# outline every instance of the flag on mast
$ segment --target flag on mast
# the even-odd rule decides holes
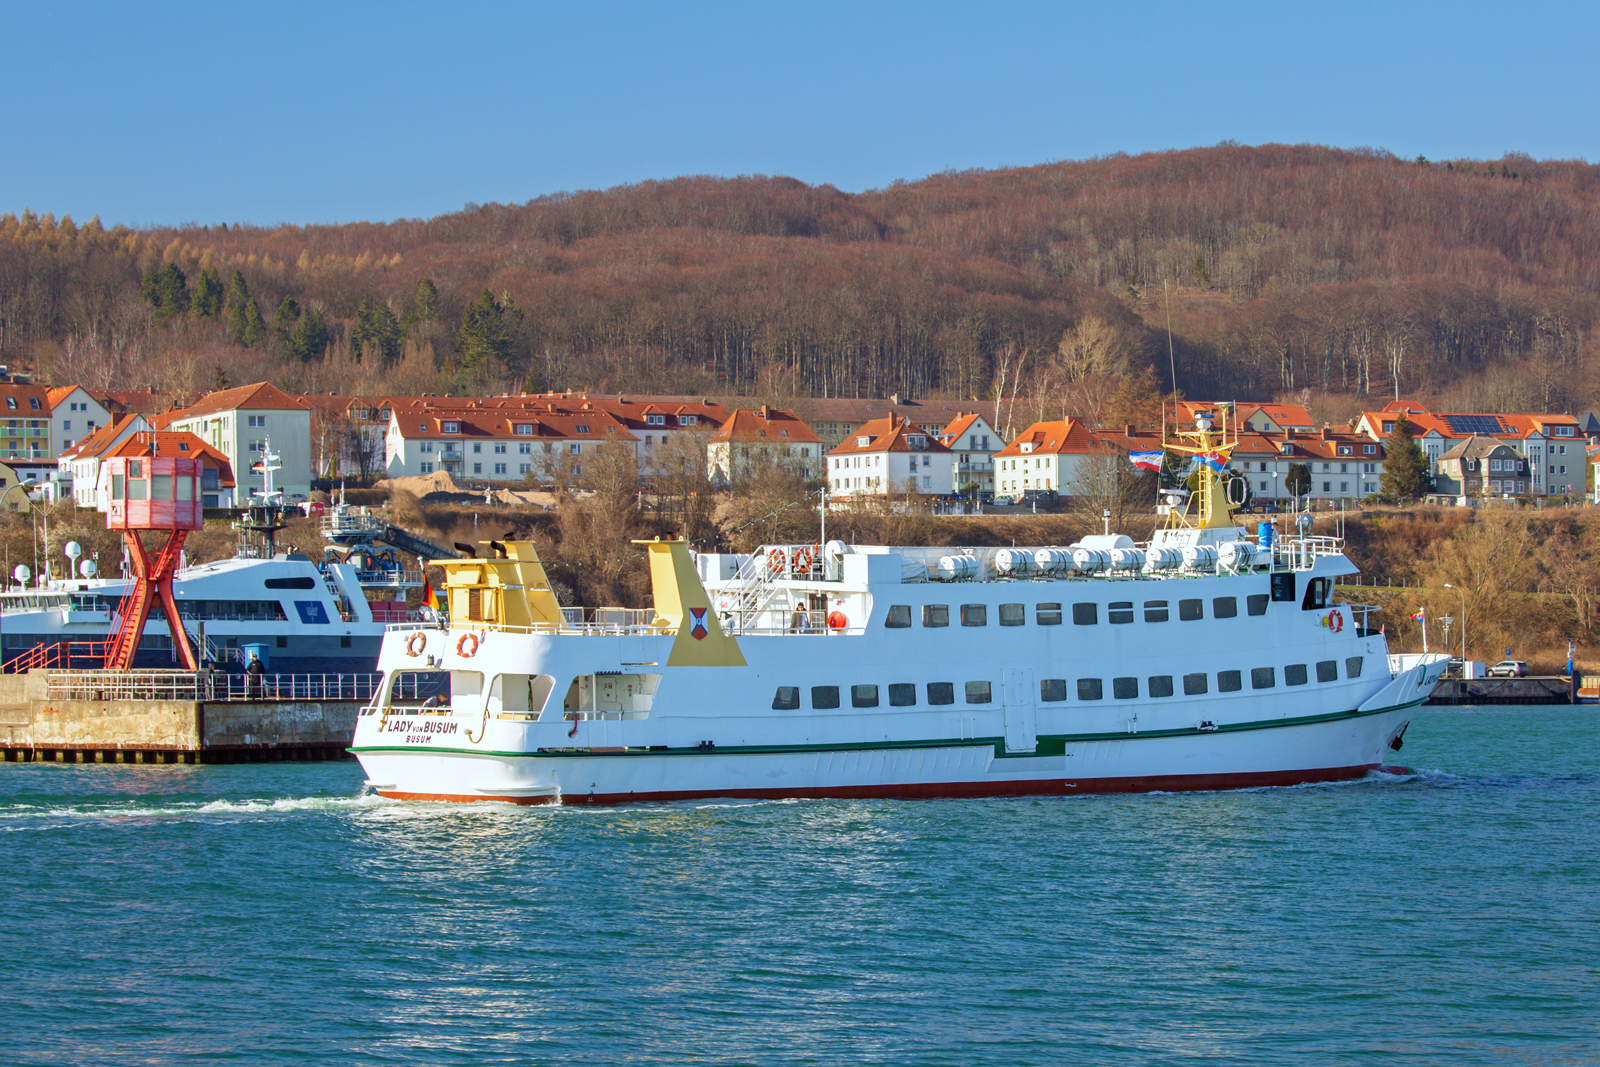
[[[1226,457],[1218,453],[1212,452],[1198,453],[1196,458],[1202,465],[1218,473],[1226,472]]]
[[[422,593],[421,601],[423,605],[431,608],[435,611],[442,611],[442,607],[440,603],[437,595],[431,586],[431,582],[425,576],[425,581]]]
[[[1135,467],[1143,470],[1160,471],[1164,460],[1164,450],[1158,450],[1139,452],[1131,452],[1129,458]]]
[[[1425,621],[1425,608],[1410,616],[1410,621]]]

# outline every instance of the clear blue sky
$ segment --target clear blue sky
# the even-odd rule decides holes
[[[951,168],[992,167],[1219,143],[1307,142],[1387,148],[1403,156],[1496,158],[1510,150],[1545,158],[1597,158],[1600,100],[1594,55],[1600,43],[1600,4],[1116,3],[1089,4],[673,4],[17,4],[6,10],[7,59],[0,66],[0,212],[30,208],[117,223],[317,222],[431,216],[472,202],[523,201],[542,194],[687,174],[782,174],[856,191]]]

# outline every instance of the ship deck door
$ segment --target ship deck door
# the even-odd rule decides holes
[[[1003,669],[1002,674],[1002,686],[1005,744],[1007,752],[1033,752],[1037,746],[1037,717],[1034,695],[1033,673],[1031,669]]]

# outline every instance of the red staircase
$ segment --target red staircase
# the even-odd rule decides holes
[[[52,643],[33,646],[23,654],[6,664],[7,672],[21,674],[33,669],[54,668],[70,669],[79,664],[75,661],[86,660],[98,665],[103,663],[108,641],[59,641]]]

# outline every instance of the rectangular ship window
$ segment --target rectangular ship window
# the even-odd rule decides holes
[[[1197,598],[1179,600],[1179,621],[1194,621],[1203,619],[1203,601]]]
[[[879,703],[878,685],[873,684],[860,684],[851,686],[852,706],[859,708],[877,707]]]
[[[1093,603],[1074,603],[1073,608],[1073,621],[1075,625],[1097,625],[1097,605]]]
[[[1308,683],[1308,675],[1307,664],[1292,664],[1284,666],[1284,677],[1286,685],[1291,686],[1304,685]]]
[[[953,683],[945,682],[938,683],[927,683],[927,696],[929,705],[950,705],[954,703],[954,694]]]
[[[839,708],[839,686],[812,686],[811,691],[811,706],[815,709],[826,709]]]
[[[1038,603],[1036,607],[1036,624],[1041,626],[1050,625],[1060,625],[1062,621],[1061,605],[1057,603]]]
[[[1219,692],[1236,692],[1242,690],[1242,676],[1240,671],[1236,670],[1218,672],[1218,686]]]
[[[1112,624],[1121,624],[1132,623],[1134,619],[1133,602],[1110,602],[1108,606],[1108,622]]]
[[[1137,699],[1139,695],[1139,690],[1137,678],[1131,677],[1119,677],[1113,679],[1113,698],[1118,699]]]
[[[1250,616],[1260,616],[1266,613],[1270,598],[1268,594],[1253,594],[1247,596],[1247,611]]]
[[[1167,601],[1145,601],[1144,606],[1144,622],[1164,622],[1169,621],[1169,607]]]
[[[1213,618],[1217,619],[1226,618],[1232,618],[1237,616],[1237,602],[1235,597],[1218,597],[1213,599]]]
[[[1319,661],[1316,665],[1317,679],[1319,683],[1338,681],[1337,661]]]
[[[916,688],[914,684],[908,683],[895,683],[889,685],[889,705],[898,707],[911,706],[916,706]]]
[[[1205,695],[1208,691],[1208,676],[1204,673],[1191,673],[1183,676],[1184,691],[1186,695]]]
[[[987,704],[992,702],[992,690],[990,681],[970,681],[965,684],[965,695],[967,704]]]
[[[771,706],[775,710],[797,710],[799,706],[799,686],[778,686]]]
[[[911,609],[909,605],[891,605],[885,619],[885,628],[909,628],[912,624]]]
[[[1252,689],[1265,689],[1274,688],[1276,684],[1276,673],[1274,667],[1259,667],[1251,669]]]
[[[947,605],[939,604],[937,605],[924,605],[922,613],[923,627],[947,627],[949,623],[949,611]]]
[[[987,625],[987,606],[982,604],[966,604],[961,606],[961,625],[971,627],[981,627]]]
[[[1152,676],[1147,679],[1149,697],[1155,698],[1169,697],[1174,694],[1174,685],[1172,676]]]
[[[1042,702],[1058,702],[1063,701],[1067,698],[1066,679],[1040,679],[1040,698]]]
[[[1077,679],[1077,691],[1078,699],[1088,701],[1103,699],[1103,684],[1101,678]]]
[[[999,625],[1004,626],[1020,626],[1025,624],[1025,605],[1018,603],[1013,604],[1000,604],[999,609]]]
[[[1346,658],[1346,665],[1346,678],[1351,679],[1360,677],[1362,671],[1363,657],[1358,656]]]

